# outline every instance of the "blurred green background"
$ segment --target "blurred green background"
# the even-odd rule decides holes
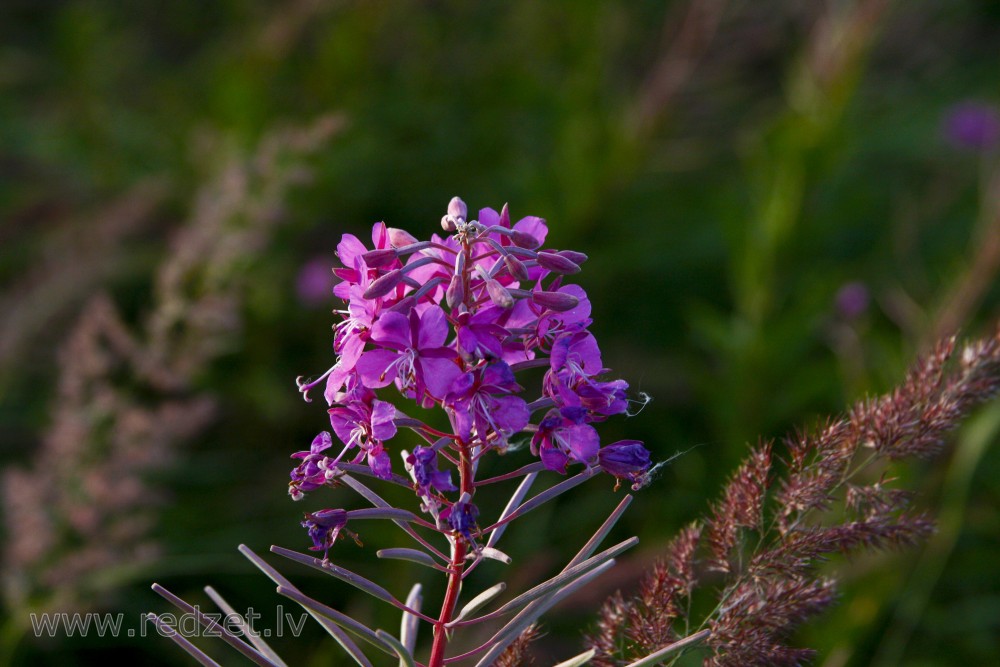
[[[658,460],[685,451],[635,502],[619,532],[639,535],[643,545],[588,597],[551,615],[538,648],[544,665],[574,653],[603,596],[632,586],[666,539],[704,510],[751,441],[780,437],[896,383],[915,356],[941,334],[989,334],[998,315],[1000,255],[1000,3],[991,0],[786,2],[663,1],[353,2],[322,0],[155,3],[8,0],[0,8],[0,457],[4,469],[4,626],[0,659],[14,664],[90,665],[118,656],[147,666],[192,664],[162,637],[35,638],[26,624],[30,611],[119,610],[134,629],[142,612],[170,610],[147,586],[154,580],[208,609],[201,585],[213,584],[237,609],[258,608],[268,628],[280,597],[234,550],[241,541],[263,553],[271,543],[304,550],[301,512],[356,503],[347,491],[318,491],[296,505],[285,494],[290,457],[329,425],[322,404],[303,404],[292,381],[332,364],[329,268],[341,233],[364,235],[377,219],[427,237],[456,193],[475,210],[510,203],[513,218],[536,214],[549,220],[551,245],[586,252],[591,258],[577,278],[590,295],[606,365],[655,400],[638,417],[604,424],[602,439],[643,438]],[[800,633],[826,666],[995,664],[1000,658],[1000,452],[995,406],[956,436],[957,454],[900,470],[903,485],[920,491],[918,504],[941,512],[942,530],[926,549],[835,563],[845,582],[842,604]],[[514,527],[504,538],[517,568],[507,582],[525,587],[559,567],[618,500],[602,480]],[[365,549],[339,544],[335,558],[403,595],[417,568],[378,566],[372,554],[398,533],[365,528]],[[391,629],[395,616],[292,564],[275,563],[308,593]],[[346,665],[337,646],[314,625],[274,643],[293,665]]]

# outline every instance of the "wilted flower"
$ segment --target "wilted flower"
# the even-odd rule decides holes
[[[645,475],[651,465],[650,453],[639,440],[622,440],[603,447],[598,454],[598,461],[604,471],[620,479],[627,479],[633,482],[633,488],[637,488],[643,484]]]
[[[356,541],[358,536],[345,529],[347,521],[347,512],[342,509],[326,509],[313,513],[307,513],[301,525],[308,529],[309,536],[313,542],[313,546],[309,549],[316,551],[323,550],[325,559],[328,551],[338,538],[341,532],[351,535]]]

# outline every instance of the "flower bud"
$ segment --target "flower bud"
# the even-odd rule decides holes
[[[562,312],[571,310],[579,304],[579,299],[571,294],[562,292],[540,291],[532,292],[532,301],[538,305],[543,306],[555,311]]]
[[[562,250],[558,251],[558,255],[578,265],[581,265],[589,259],[587,255],[581,252],[570,250]]]
[[[383,267],[393,262],[398,256],[395,250],[391,249],[378,249],[367,252],[362,255],[362,259],[369,268],[376,268]]]
[[[509,309],[513,307],[514,301],[509,291],[505,288],[496,280],[490,279],[486,281],[487,291],[493,303],[502,308]]]
[[[441,220],[441,226],[444,231],[450,233],[456,231],[456,226],[453,218],[448,215],[444,215]]]
[[[520,260],[509,254],[505,254],[503,257],[503,261],[510,275],[519,281],[526,281],[530,278],[526,267]]]
[[[391,247],[398,248],[413,244],[419,242],[416,238],[404,230],[390,227],[387,231]]]
[[[511,239],[515,245],[521,247],[521,248],[534,249],[540,246],[540,243],[533,235],[514,229],[511,234]]]
[[[461,275],[455,274],[451,279],[448,287],[446,290],[446,301],[449,307],[453,309],[463,302],[465,295],[463,283]]]
[[[402,281],[404,275],[401,269],[394,269],[372,282],[362,295],[366,299],[373,299],[382,297],[386,295]]]
[[[573,274],[577,273],[581,270],[579,265],[557,253],[545,251],[542,251],[537,254],[536,260],[539,266],[555,273],[566,274]]]
[[[456,196],[450,200],[447,211],[447,215],[455,219],[466,220],[468,213],[467,206],[463,200]]]

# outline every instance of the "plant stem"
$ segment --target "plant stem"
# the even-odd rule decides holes
[[[444,664],[445,652],[448,640],[446,624],[451,621],[458,599],[462,581],[467,546],[462,536],[457,530],[452,535],[452,555],[449,571],[448,583],[439,618],[434,627],[434,637],[429,661],[426,667],[440,667]],[[458,444],[460,461],[459,469],[460,481],[460,496],[467,493],[471,496],[474,492],[474,483],[471,458],[468,444],[459,440]]]

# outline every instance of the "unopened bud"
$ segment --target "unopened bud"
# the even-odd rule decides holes
[[[532,293],[532,301],[537,304],[558,312],[563,312],[571,310],[579,304],[579,299],[571,294],[562,292],[540,291],[536,291]]]
[[[519,281],[526,281],[530,278],[526,267],[522,262],[512,255],[507,254],[503,256],[503,261],[510,275]]]
[[[395,248],[399,248],[419,242],[416,238],[404,230],[390,227],[387,230],[388,235],[391,246]]]
[[[536,260],[539,266],[555,273],[566,274],[572,274],[577,273],[581,270],[579,265],[557,253],[542,251],[537,254]]]
[[[441,226],[443,230],[450,233],[456,231],[456,226],[453,218],[448,215],[444,215],[441,220]]]
[[[498,281],[490,279],[486,281],[486,288],[491,300],[498,306],[505,309],[509,309],[513,307],[514,301],[509,291],[501,285]]]
[[[378,249],[367,252],[362,255],[362,259],[369,268],[377,268],[385,266],[396,260],[398,256],[395,250],[391,249]]]
[[[363,298],[370,299],[378,298],[386,295],[402,281],[404,275],[401,269],[395,269],[378,278],[370,284],[363,294]]]
[[[578,265],[581,265],[588,260],[588,256],[584,253],[571,250],[560,250],[558,254]]]
[[[453,309],[464,301],[465,293],[461,275],[453,275],[446,291],[446,301],[449,307]]]
[[[514,244],[522,248],[534,249],[540,246],[540,242],[532,235],[518,230],[512,230],[511,238]]]
[[[453,218],[457,219],[466,220],[468,213],[467,206],[463,200],[456,196],[450,200],[447,211],[447,215]]]

